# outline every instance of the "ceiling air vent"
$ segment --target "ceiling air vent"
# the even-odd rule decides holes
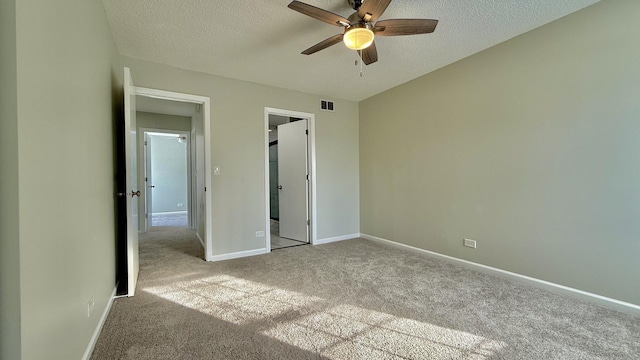
[[[334,112],[334,102],[332,101],[324,100],[320,100],[320,106],[321,110]]]

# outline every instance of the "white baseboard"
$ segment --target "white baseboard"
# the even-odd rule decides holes
[[[408,245],[385,239],[366,234],[361,234],[362,238],[373,241],[408,250],[425,254],[429,256],[438,258],[482,272],[501,276],[523,281],[535,286],[583,300],[609,308],[628,313],[636,314],[640,314],[640,305],[630,303],[588,292],[558,284],[524,275],[461,259]]]
[[[251,256],[260,255],[268,253],[266,247],[261,249],[244,251],[224,254],[216,255],[211,256],[207,261],[220,261],[233,259]]]
[[[152,213],[152,215],[183,215],[188,213],[188,211],[184,210],[186,211],[176,211],[164,212],[160,212]]]
[[[323,244],[340,241],[348,240],[352,239],[359,238],[361,234],[359,233],[353,233],[355,234],[351,234],[333,237],[330,238],[318,239],[313,242],[313,245],[318,245]]]
[[[117,287],[114,287],[113,291],[105,308],[100,319],[98,324],[82,357],[82,360],[89,360],[92,354],[100,334],[111,308],[117,291]]]

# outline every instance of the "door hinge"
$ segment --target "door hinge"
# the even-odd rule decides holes
[[[207,190],[206,186],[204,189],[205,193]]]
[[[305,130],[305,134],[308,135],[308,130]]]
[[[147,141],[145,139],[144,143],[145,147],[147,145]]]
[[[310,225],[310,220],[305,221],[307,222],[307,225]]]
[[[306,180],[309,180],[309,176],[308,173],[306,176]]]
[[[145,182],[148,182],[148,178],[146,176],[145,178]]]

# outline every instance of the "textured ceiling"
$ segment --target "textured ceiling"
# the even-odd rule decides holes
[[[379,61],[364,67],[363,78],[359,73],[359,66],[355,66],[357,53],[339,44],[309,56],[301,55],[301,51],[333,35],[340,33],[340,29],[287,8],[288,0],[102,0],[119,50],[123,55],[192,70],[336,98],[359,101],[418,77],[597,2],[599,0],[394,0],[380,19],[403,18],[430,18],[439,20],[438,26],[433,34],[376,38]],[[353,12],[346,0],[302,0],[307,3],[347,17]]]

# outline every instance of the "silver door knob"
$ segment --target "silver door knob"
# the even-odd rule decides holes
[[[141,194],[140,191],[136,191],[134,192],[132,191],[131,195],[132,197],[136,196],[140,197]]]
[[[282,185],[279,185],[278,188],[279,189],[281,190],[283,188]]]

